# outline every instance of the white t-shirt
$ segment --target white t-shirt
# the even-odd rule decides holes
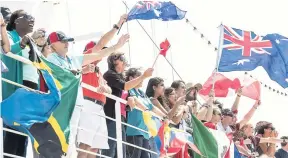
[[[232,132],[233,132],[231,128],[230,127],[229,125],[225,130],[221,122],[220,121],[217,125],[217,130],[223,131],[224,133],[228,134]]]

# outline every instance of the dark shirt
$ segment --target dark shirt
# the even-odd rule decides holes
[[[288,152],[282,149],[280,149],[275,153],[275,157],[278,158],[288,158]]]
[[[120,98],[121,98],[122,93],[122,89],[123,91],[125,86],[125,81],[123,75],[116,72],[112,70],[108,70],[108,71],[104,73],[103,78],[107,81],[107,85],[112,88],[112,94]],[[106,103],[104,107],[104,111],[106,115],[106,116],[110,117],[115,118],[115,100],[108,98],[107,97]]]

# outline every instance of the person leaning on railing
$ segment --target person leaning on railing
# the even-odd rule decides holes
[[[142,82],[140,82],[136,87],[130,90],[129,91],[129,96],[134,98],[137,107],[144,111],[152,111],[157,115],[161,117],[165,117],[165,114],[160,111],[157,107],[153,106],[153,105],[150,100],[146,95],[140,88],[142,87]],[[126,130],[127,136],[127,142],[143,148],[148,149],[150,148],[149,141],[150,136],[148,132],[147,133],[139,130],[132,127],[128,126]],[[131,125],[141,129],[145,131],[148,131],[148,127],[145,125],[144,120],[143,112],[136,109],[131,109],[133,110],[128,112],[128,119],[127,123]],[[127,146],[127,156],[132,158],[150,158],[150,153],[146,151],[145,151],[131,146]],[[126,71],[126,81],[130,81],[142,75],[142,74],[139,69],[135,68],[131,68]]]
[[[105,116],[104,109],[103,107],[106,102],[106,96],[101,93],[106,93],[110,94],[112,91],[103,77],[98,64],[102,60],[98,60],[90,64],[83,66],[82,82],[86,84],[90,85],[94,87],[98,87],[98,92],[94,92],[88,89],[83,87],[83,92],[84,98],[83,105],[83,109],[80,116],[79,126],[83,128],[92,130],[94,132],[89,132],[82,130],[78,130],[77,137],[77,142],[80,143],[79,148],[82,149],[97,153],[99,149],[109,149],[108,138],[103,136],[108,136],[108,134],[106,122],[106,118],[102,117]],[[108,47],[104,47],[112,40],[118,30],[117,26],[121,26],[125,22],[127,18],[127,14],[123,14],[120,18],[119,22],[98,41],[99,42],[91,41],[86,44],[83,54],[88,54],[92,53],[92,48],[94,47],[98,50],[106,49]],[[83,152],[79,152],[78,155],[79,158],[91,158],[96,156],[89,154]],[[90,113],[93,112],[101,114],[102,116],[100,116]]]
[[[126,82],[123,74],[125,69],[128,64],[126,59],[124,55],[119,53],[117,54],[111,54],[108,58],[107,60],[108,64],[108,71],[104,73],[103,77],[107,82],[108,86],[110,86],[112,90],[112,94],[120,98],[124,89],[125,90],[127,91],[134,88],[138,85],[145,79],[151,76],[153,72],[153,68],[148,68],[144,73],[144,74],[134,79],[127,82]],[[110,117],[115,118],[115,106],[120,106],[120,104],[115,104],[115,100],[108,98],[107,97],[106,103],[104,107],[104,109],[106,116]],[[115,157],[116,153],[116,147],[117,143],[113,140],[108,139],[108,143],[110,148],[111,149],[103,150],[103,155],[111,157]],[[113,120],[106,119],[108,131],[108,136],[116,139],[116,122]],[[126,142],[126,134],[124,125],[122,123],[122,140]],[[127,146],[123,145],[123,157],[125,158],[126,156],[126,147]],[[125,123],[125,117],[121,115],[121,121]],[[133,104],[131,108],[132,110],[133,108]],[[132,105],[130,104],[128,103],[128,105]]]
[[[11,49],[11,53],[19,55],[32,61],[35,54],[41,53],[34,50],[34,44],[31,38],[27,35],[33,31],[34,24],[35,18],[23,10],[18,10],[13,12],[7,25],[8,37],[10,41]],[[2,77],[9,80],[23,85],[33,89],[38,89],[39,75],[37,69],[31,65],[27,64],[22,64],[22,63],[11,58],[3,55],[2,59],[5,64],[9,69],[9,73],[3,73]],[[26,151],[27,137],[25,136],[13,134],[8,132],[5,136],[4,141],[4,152],[7,153],[16,155],[21,156],[26,156]],[[4,99],[8,98],[11,94],[13,94],[18,87],[7,83],[3,83],[2,86],[3,91],[2,95]]]

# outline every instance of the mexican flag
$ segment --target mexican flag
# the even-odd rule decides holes
[[[197,119],[193,114],[192,116],[192,123],[193,133],[194,143],[198,148],[199,149],[203,156],[200,155],[196,153],[194,153],[194,158],[204,158],[202,157],[211,158],[224,158],[228,150],[230,145],[230,141],[224,132],[219,131],[217,130],[209,129],[203,125],[203,123]]]

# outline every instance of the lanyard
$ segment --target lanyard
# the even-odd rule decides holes
[[[64,58],[56,53],[54,53],[58,56],[57,57],[58,62],[59,60],[60,66],[65,67],[66,67],[66,64],[63,62],[67,62],[68,64],[68,69],[72,70],[72,64],[71,59],[67,56]]]

